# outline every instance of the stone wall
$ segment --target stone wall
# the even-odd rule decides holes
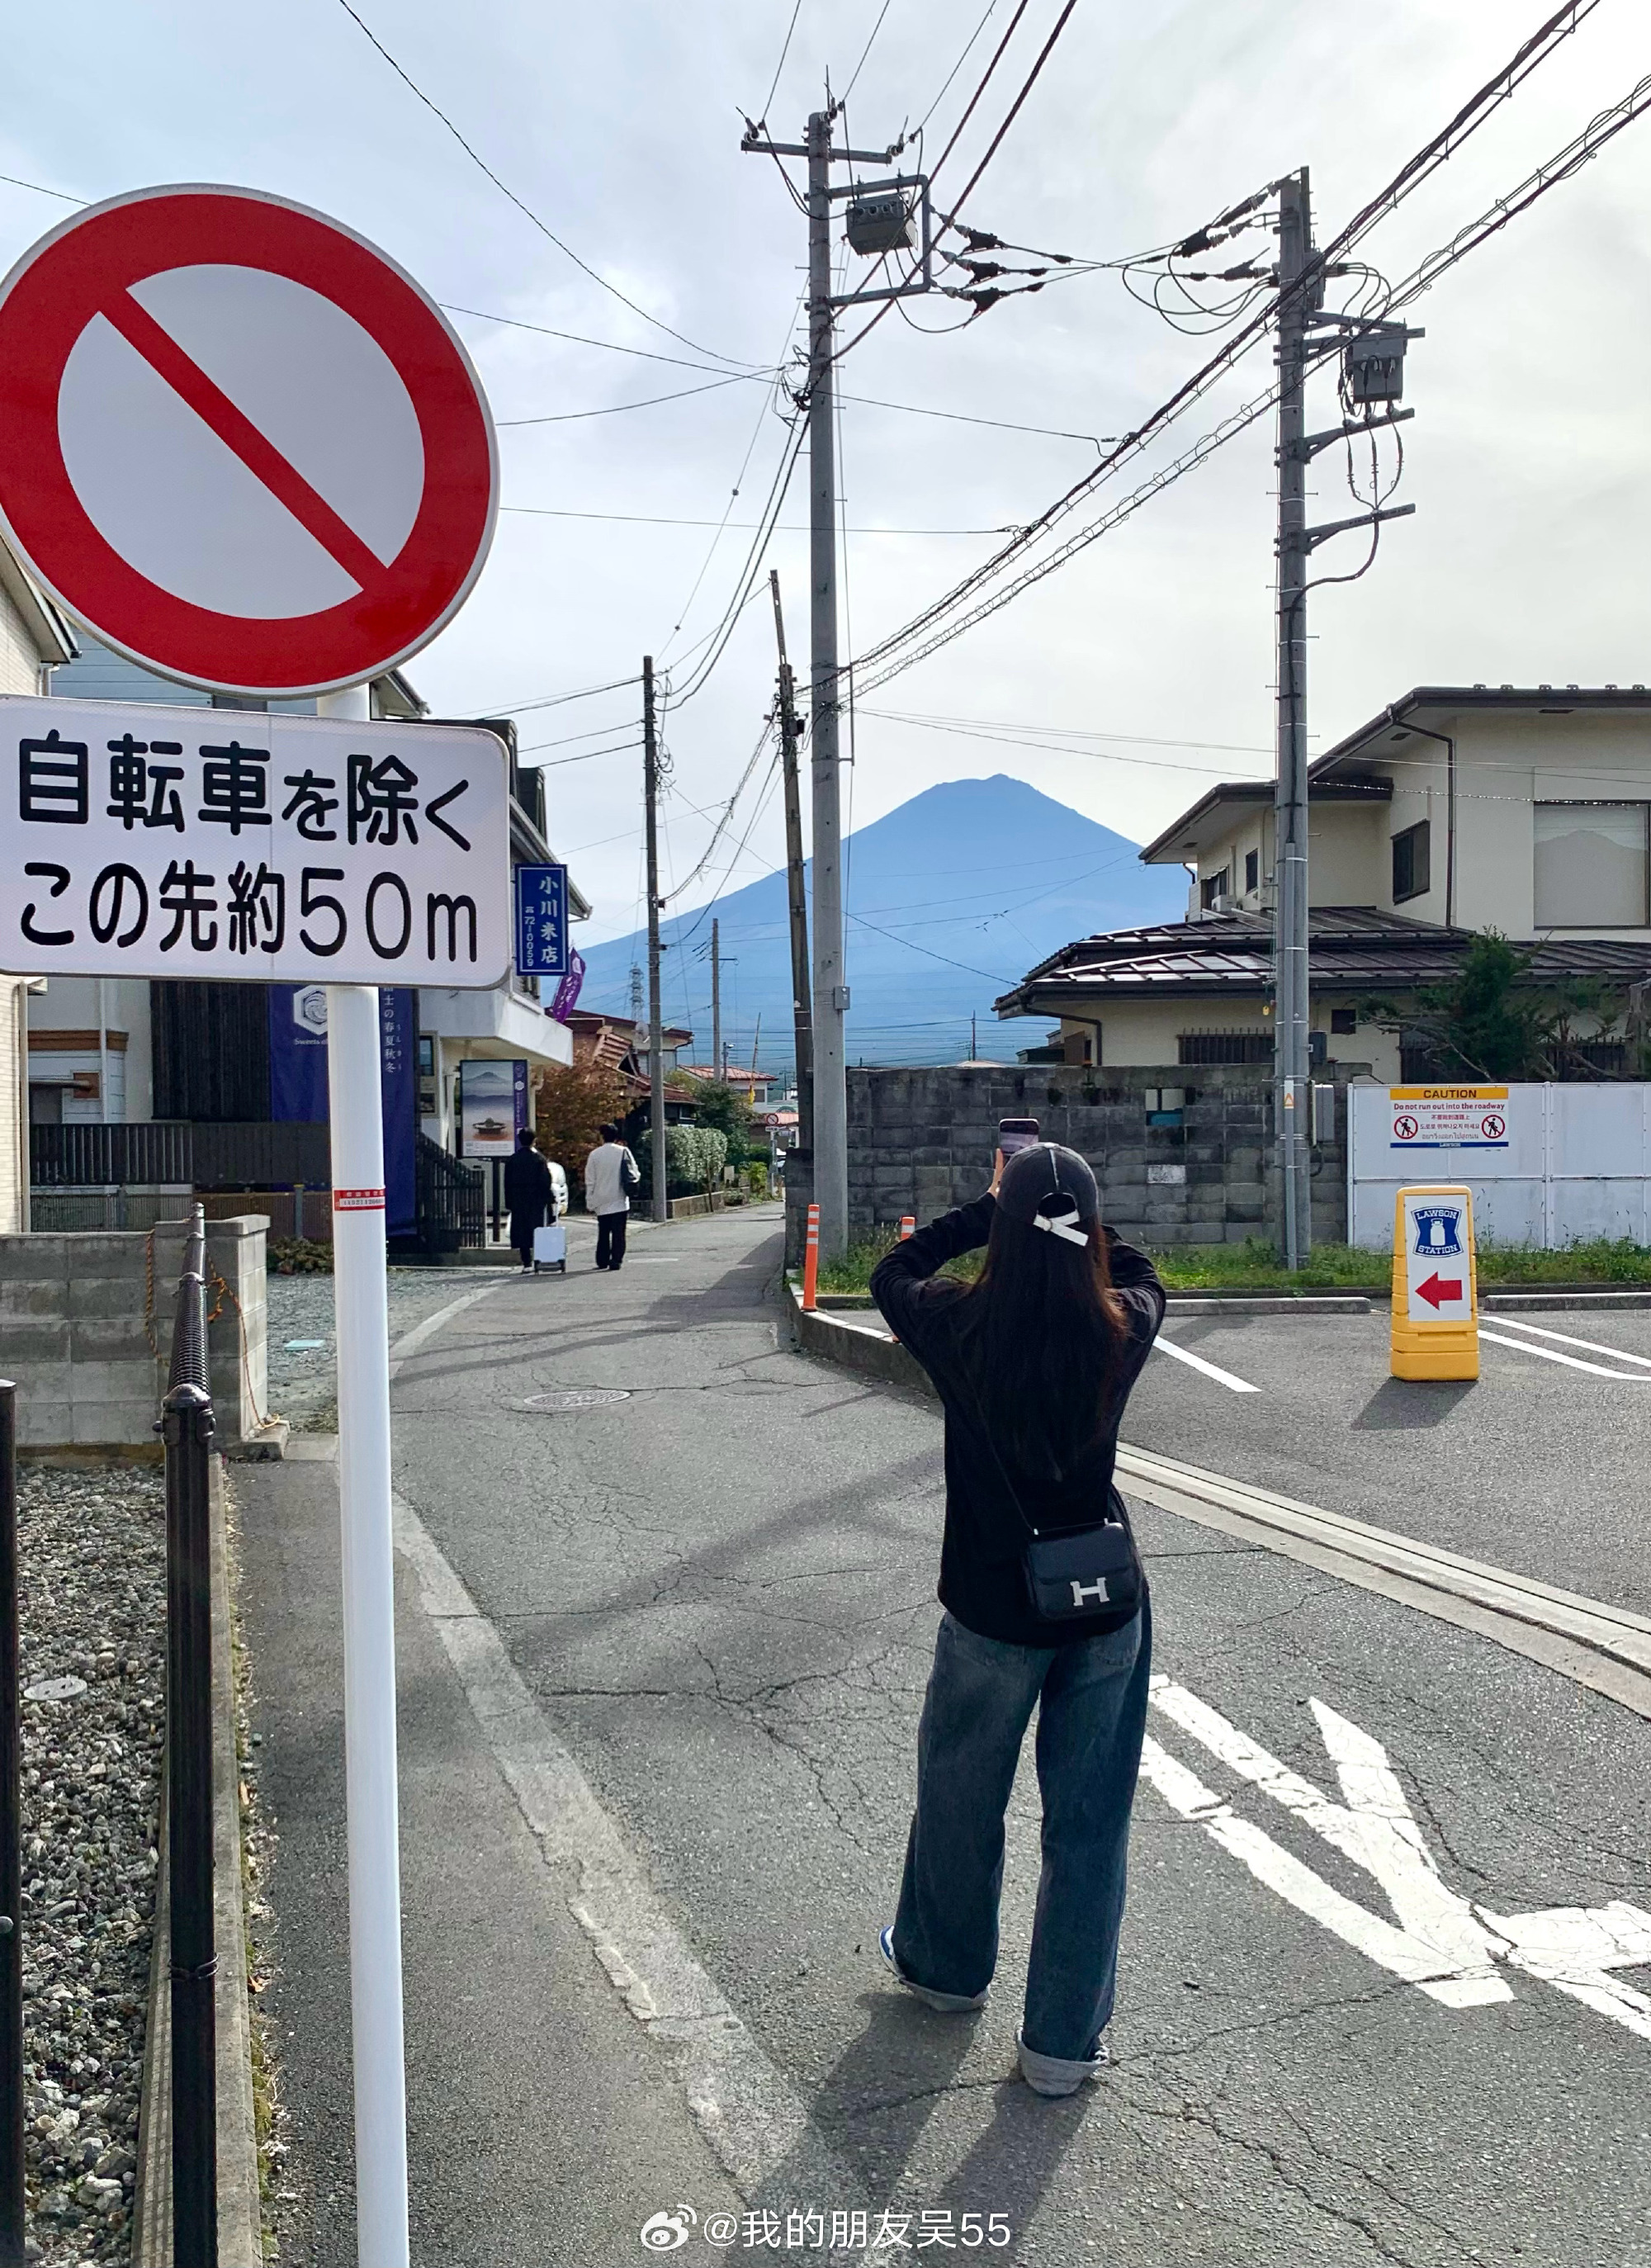
[[[922,1222],[980,1194],[988,1178],[1000,1118],[1036,1117],[1046,1138],[1079,1151],[1097,1172],[1106,1219],[1126,1236],[1155,1248],[1279,1238],[1279,1203],[1270,1077],[1251,1067],[1085,1069],[1060,1066],[858,1069],[848,1071],[850,1234],[861,1234],[910,1213]],[[1363,1065],[1331,1064],[1318,1077],[1333,1089],[1333,1133],[1316,1145],[1312,1233],[1315,1241],[1344,1241],[1346,1234],[1346,1086],[1368,1075]]]
[[[179,1224],[153,1231],[0,1236],[0,1375],[16,1381],[19,1445],[29,1449],[157,1448],[153,1427],[165,1387],[184,1228]],[[208,1226],[208,1310],[221,1309],[208,1332],[209,1376],[220,1446],[235,1447],[255,1436],[267,1395],[266,1219],[260,1215]]]

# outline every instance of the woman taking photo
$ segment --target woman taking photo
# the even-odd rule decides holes
[[[1068,2095],[1104,2066],[1125,1891],[1127,1834],[1143,1732],[1151,1653],[1147,1587],[1112,1473],[1123,1406],[1162,1323],[1165,1293],[1148,1259],[1102,1226],[1095,1175],[1075,1151],[1041,1142],[998,1161],[990,1191],[897,1245],[872,1274],[871,1292],[892,1329],[928,1372],[944,1405],[946,1508],[938,1594],[944,1609],[918,1736],[918,1793],[896,1918],[880,1941],[894,1976],[933,2008],[957,2013],[983,2007],[996,1962],[1005,1814],[1032,1706],[1040,1705],[1036,1754],[1043,1807],[1042,1863],[1018,2054],[1023,2076],[1040,2095]],[[938,1273],[948,1259],[985,1245],[986,1263],[972,1285]]]

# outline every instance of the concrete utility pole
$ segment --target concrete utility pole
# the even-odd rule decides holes
[[[644,774],[649,1044],[652,1218],[661,1224],[669,1219],[661,992],[661,957],[657,828],[658,768],[653,661],[649,655],[642,662],[644,711]]]
[[[714,917],[712,925],[710,956],[712,991],[713,1050],[712,1058],[715,1077],[719,1080],[726,1077],[723,1047],[720,990],[720,922]]]
[[[813,1072],[810,968],[796,744],[803,731],[796,711],[794,675],[788,659],[777,570],[770,574],[779,657],[779,701],[787,855],[788,895],[794,1012],[794,1038],[798,1109],[798,1147],[811,1159],[813,1138]]]
[[[839,741],[838,636],[830,173],[833,113],[811,113],[807,130],[809,244],[809,417],[811,561],[811,658],[813,892],[812,1048],[813,1189],[818,1209],[820,1253],[826,1259],[840,1256],[848,1241],[848,1167],[844,1020],[849,1002],[844,960]]]
[[[1295,289],[1312,262],[1309,173],[1304,166],[1280,184],[1278,364],[1279,367],[1277,591],[1277,770],[1274,840],[1275,1116],[1281,1179],[1284,1255],[1288,1268],[1299,1268],[1311,1249],[1310,1150],[1307,1122],[1310,1068],[1308,768],[1305,696],[1305,595],[1309,550],[1305,526],[1304,401],[1308,324],[1319,296],[1310,284]]]

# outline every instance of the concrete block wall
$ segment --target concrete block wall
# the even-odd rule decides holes
[[[153,1426],[165,1386],[183,1231],[145,1233],[128,1232],[0,1235],[0,1374],[17,1384],[18,1440],[24,1448],[154,1448]],[[267,1325],[264,1264],[266,1220],[257,1216],[211,1226],[208,1259],[239,1298],[246,1334],[246,1359],[243,1363],[241,1327],[230,1300],[209,1332],[209,1373],[220,1439],[227,1447],[251,1436],[267,1391]]]
[[[1107,1219],[1125,1235],[1156,1248],[1278,1238],[1279,1197],[1270,1080],[1250,1067],[1134,1067],[1100,1070],[1056,1065],[850,1070],[848,1076],[850,1233],[862,1233],[910,1213],[923,1221],[979,1195],[988,1178],[1001,1118],[1036,1116],[1046,1138],[1079,1151],[1097,1172]],[[1321,1076],[1336,1088],[1334,1135],[1316,1150],[1312,1232],[1317,1241],[1346,1241],[1346,1085],[1364,1074],[1362,1066],[1330,1065]],[[1148,1090],[1179,1089],[1187,1098],[1174,1126],[1149,1123]]]

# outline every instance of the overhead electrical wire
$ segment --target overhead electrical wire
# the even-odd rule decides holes
[[[362,18],[349,0],[337,2],[378,54],[422,105],[430,111],[482,173],[535,228],[590,279],[642,319],[713,361],[726,363],[740,360],[704,347],[657,316],[627,295],[582,257],[544,221],[542,217],[505,183],[437,103],[422,88]]]
[[[1023,571],[1014,582],[924,644],[915,643],[999,576],[1095,489],[1202,396],[1273,324],[1285,295],[1280,294],[1222,343],[1214,355],[1111,452],[996,554],[857,660],[867,692],[980,620],[1112,527],[1265,412],[1277,396],[1274,386],[1234,413],[1112,511],[1067,542],[1054,556]],[[1478,92],[1317,254],[1313,268],[1289,290],[1301,292],[1437,169],[1598,4],[1598,0],[1570,0],[1523,44],[1508,63]],[[1334,342],[1325,342],[1317,358],[1333,350]]]

